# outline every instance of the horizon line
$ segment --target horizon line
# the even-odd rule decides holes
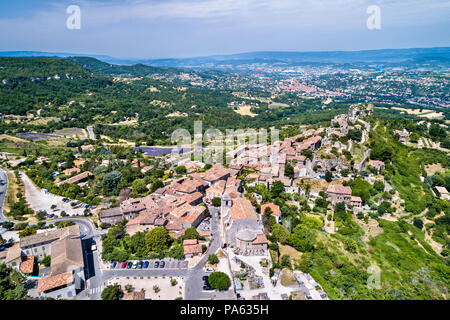
[[[256,53],[340,53],[363,52],[390,50],[394,51],[420,49],[443,49],[450,48],[450,46],[433,46],[429,47],[418,47],[396,48],[385,48],[371,49],[349,50],[320,50],[304,51],[282,50],[278,51],[268,50],[263,50],[239,52],[231,53],[219,54],[203,55],[183,57],[177,57],[179,58],[171,57],[149,58],[143,58],[122,57],[112,56],[108,54],[85,53],[62,52],[58,51],[22,50],[12,50],[0,51],[0,55],[6,53],[22,52],[23,53],[32,53],[55,54],[66,55],[71,57],[84,56],[101,56],[118,60],[133,60],[137,61],[148,60],[180,60],[184,59],[207,58],[223,56],[242,55]]]

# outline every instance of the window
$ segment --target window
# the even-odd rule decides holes
[[[37,253],[37,248],[34,248],[34,252]]]
[[[67,295],[70,299],[72,297],[72,293],[70,290],[67,294]]]

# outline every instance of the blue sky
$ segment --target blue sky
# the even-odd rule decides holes
[[[0,51],[25,50],[101,54],[125,58],[150,58],[187,57],[257,51],[315,51],[450,46],[450,1],[442,0],[125,0],[121,1],[115,0],[22,0],[8,1],[0,1]],[[76,4],[81,7],[81,30],[70,30],[66,28],[67,6]],[[367,8],[372,4],[381,8],[381,30],[370,30],[366,28]]]

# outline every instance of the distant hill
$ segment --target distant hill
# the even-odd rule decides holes
[[[0,53],[0,57],[55,57],[60,58],[75,57],[73,56],[80,57],[89,57],[97,59],[107,63],[122,64],[124,65],[129,64],[134,64],[138,60],[133,60],[121,59],[112,57],[105,55],[88,54],[72,53],[51,52],[29,51],[4,51]]]
[[[366,64],[371,63],[400,63],[412,60],[418,62],[427,62],[429,58],[436,61],[448,63],[450,56],[450,47],[440,47],[436,48],[395,49],[355,51],[339,51],[317,52],[253,52],[237,54],[208,56],[209,57],[199,57],[179,59],[159,59],[147,60],[142,63],[144,63],[156,66],[189,67],[208,65],[227,65],[225,64],[236,65],[258,63],[275,64],[280,63],[293,65],[304,64],[314,64],[318,63],[335,64],[360,63]]]
[[[81,66],[93,72],[97,72],[110,75],[125,75],[139,77],[143,77],[151,75],[157,73],[162,73],[166,74],[175,73],[176,71],[175,69],[163,68],[154,67],[142,64],[126,65],[120,65],[109,63],[104,62],[92,57],[69,57],[64,59],[70,62]]]
[[[29,57],[25,58],[0,57],[0,79],[3,80],[23,79],[40,78],[36,81],[45,80],[49,77],[56,77],[61,79],[80,78],[89,78],[93,75],[87,70],[82,67],[59,58]]]
[[[199,57],[183,58],[151,59],[120,59],[104,55],[86,54],[45,52],[29,51],[12,51],[0,52],[0,57],[61,57],[65,58],[70,57],[91,57],[107,63],[125,65],[142,64],[163,67],[170,67],[191,66],[205,64],[214,64],[219,62],[246,63],[264,62],[273,63],[281,62],[286,63],[359,63],[363,62],[365,63],[378,62],[391,63],[417,59],[425,59],[432,58],[440,60],[450,59],[450,47],[436,47],[434,48],[387,49],[374,50],[348,51],[285,52],[267,51],[242,53],[225,55],[216,55]]]

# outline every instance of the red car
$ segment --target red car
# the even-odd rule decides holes
[[[127,264],[126,260],[125,262],[122,262],[121,267],[121,268],[125,268]]]

